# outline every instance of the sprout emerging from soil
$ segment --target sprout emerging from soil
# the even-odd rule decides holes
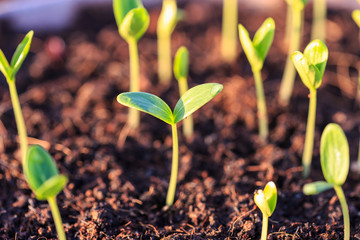
[[[308,0],[286,0],[288,6],[291,10],[290,17],[287,18],[287,21],[291,20],[291,26],[290,40],[287,58],[279,93],[279,100],[281,105],[287,106],[290,100],[293,89],[294,82],[296,74],[295,70],[291,62],[291,54],[295,51],[299,50],[300,46],[301,38],[301,31],[303,23],[303,10]],[[286,25],[289,25],[288,21]]]
[[[163,0],[162,9],[158,20],[157,27],[158,51],[158,73],[160,82],[165,83],[163,84],[169,85],[170,81],[172,77],[171,54],[171,35],[175,27],[178,20],[178,16],[177,5],[176,0]]]
[[[0,70],[5,77],[9,86],[10,94],[20,141],[20,145],[22,156],[22,165],[25,177],[30,187],[35,194],[37,199],[42,200],[47,200],[50,206],[58,235],[60,240],[65,240],[66,236],[64,231],[60,214],[56,201],[56,195],[63,189],[67,182],[67,177],[63,175],[59,175],[58,171],[53,159],[51,157],[44,149],[37,145],[31,146],[28,149],[28,144],[26,128],[22,113],[17,91],[15,83],[16,75],[25,59],[29,51],[33,35],[33,31],[29,31],[22,41],[18,46],[9,64],[1,49],[0,50]]]
[[[261,74],[261,70],[263,66],[266,56],[273,41],[275,30],[275,21],[271,18],[267,18],[264,22],[260,27],[255,34],[253,41],[251,41],[250,37],[248,32],[243,25],[239,24],[239,35],[241,44],[251,66],[255,81],[256,92],[257,98],[257,103],[259,123],[259,134],[262,139],[266,139],[268,135],[268,124],[267,115],[266,104]]]
[[[296,69],[298,72],[304,85],[309,89],[310,93],[310,98],[305,140],[302,160],[303,168],[303,177],[306,178],[309,176],[310,172],[311,162],[313,150],[314,138],[315,127],[316,111],[316,101],[317,89],[320,87],[325,69],[328,57],[328,50],[326,46],[322,41],[318,40],[314,40],[308,44],[304,51],[304,54],[298,51],[294,52],[291,57]]]
[[[312,40],[317,39],[321,40],[321,41],[325,42],[326,38],[326,17],[327,7],[326,0],[314,0],[313,3],[313,19],[311,37]]]
[[[332,123],[327,125],[321,137],[320,151],[321,165],[323,174],[326,181],[319,181],[303,185],[303,192],[307,195],[311,195],[318,194],[331,188],[334,188],[340,202],[343,214],[344,228],[344,240],[350,240],[350,223],[349,212],[344,193],[341,187],[346,180],[349,170],[349,166],[350,162],[349,158],[349,146],[345,134],[339,125]]]
[[[261,240],[266,240],[267,238],[268,223],[268,219],[273,213],[275,209],[277,201],[277,191],[275,183],[271,181],[267,183],[264,189],[265,190],[258,190],[255,192],[254,199],[255,203],[261,211],[263,215],[263,223],[262,227]]]
[[[174,74],[176,79],[177,79],[179,87],[180,96],[183,96],[188,89],[187,76],[188,78],[189,57],[189,53],[186,47],[182,46],[178,50],[175,56],[174,63]],[[184,136],[188,138],[192,136],[193,134],[193,119],[191,115],[184,119],[183,124],[183,132]]]
[[[130,92],[136,92],[140,90],[139,79],[139,60],[137,42],[143,35],[146,31],[148,27],[150,22],[150,18],[148,13],[142,4],[141,0],[113,0],[113,8],[116,21],[118,28],[119,33],[124,40],[128,43],[129,47],[130,65]],[[129,110],[129,117],[128,121],[131,128],[135,129],[139,126],[140,118],[140,113],[134,109]]]
[[[173,146],[172,165],[170,181],[166,201],[166,205],[172,205],[174,201],[176,187],[178,168],[178,159],[179,155],[178,146],[177,123],[189,116],[194,112],[213,98],[222,90],[223,86],[217,83],[205,83],[192,88],[185,92],[178,101],[173,111],[170,108],[164,101],[155,95],[143,92],[128,92],[119,94],[117,98],[118,102],[126,106],[142,111],[160,119],[172,126],[172,130]]]
[[[222,26],[221,49],[221,53],[224,60],[228,62],[232,62],[235,60],[237,52],[237,33],[238,11],[238,0],[224,0],[223,3]]]

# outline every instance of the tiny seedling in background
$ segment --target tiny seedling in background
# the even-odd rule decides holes
[[[326,181],[319,181],[303,185],[303,192],[307,195],[311,195],[318,194],[329,189],[334,188],[340,202],[343,214],[344,228],[344,240],[350,240],[350,223],[349,212],[344,193],[341,186],[345,183],[349,170],[350,161],[349,152],[349,146],[345,134],[339,125],[332,123],[327,125],[321,137],[320,152],[321,166],[324,177]]]
[[[250,38],[248,32],[243,25],[239,24],[239,35],[241,44],[251,66],[255,81],[256,92],[259,124],[259,134],[262,139],[266,139],[268,135],[268,124],[267,115],[266,104],[261,74],[261,70],[263,66],[265,58],[272,43],[274,37],[275,29],[275,21],[271,18],[267,18],[257,31],[252,42]]]
[[[321,85],[328,57],[328,50],[326,46],[322,41],[318,40],[314,40],[308,44],[304,51],[304,54],[298,51],[294,52],[291,57],[296,69],[299,74],[304,85],[309,89],[310,93],[310,98],[305,140],[302,160],[303,168],[303,177],[306,178],[308,177],[310,173],[312,156],[313,150],[315,127],[316,112],[317,90]]]
[[[127,42],[129,46],[130,66],[130,92],[136,92],[140,90],[139,77],[139,60],[137,42],[143,35],[146,31],[148,27],[150,22],[150,18],[148,13],[142,4],[141,0],[113,0],[113,9],[119,33],[123,39]],[[134,109],[130,109],[129,114],[128,123],[131,128],[135,129],[139,126],[140,118],[140,113]]]
[[[325,42],[326,38],[326,23],[327,7],[326,0],[314,0],[313,3],[313,19],[311,37],[312,40],[318,39],[324,42]]]
[[[177,5],[176,0],[163,0],[162,9],[157,23],[158,57],[158,73],[160,82],[165,83],[163,84],[169,85],[172,78],[171,53],[171,36],[174,29],[178,20],[178,16]]]
[[[263,215],[263,222],[262,227],[261,240],[265,240],[267,239],[268,225],[268,219],[273,213],[275,209],[277,201],[277,191],[275,183],[271,181],[267,183],[264,189],[265,190],[259,190],[255,191],[254,199],[255,203],[261,211]]]
[[[224,60],[228,62],[232,62],[235,60],[237,53],[237,34],[238,12],[238,0],[223,0],[222,26],[221,49],[221,53]]]
[[[202,106],[208,102],[220,92],[223,87],[221,84],[213,83],[205,83],[192,88],[185,92],[178,101],[173,112],[170,108],[163,100],[156,96],[145,92],[128,92],[119,94],[117,98],[118,102],[128,107],[134,108],[149,114],[171,125],[172,129],[173,149],[172,162],[172,166],[169,186],[166,201],[166,205],[172,205],[174,201],[176,187],[178,168],[179,149],[178,144],[177,127],[177,123],[189,116]]]
[[[188,85],[187,81],[189,64],[189,53],[186,47],[182,46],[183,47],[180,47],[176,53],[174,61],[174,74],[176,79],[177,79],[179,87],[180,96],[183,96],[188,89]],[[191,115],[184,119],[183,124],[183,133],[186,138],[192,137],[193,133],[193,119]]]
[[[303,23],[303,10],[308,0],[286,0],[287,4],[291,9],[291,30],[289,42],[288,54],[282,80],[281,83],[279,93],[279,100],[282,105],[287,106],[289,103],[293,89],[294,82],[296,74],[294,67],[291,61],[291,54],[295,51],[299,50],[301,41],[301,31]]]
[[[20,147],[22,155],[22,165],[25,177],[31,189],[39,200],[48,200],[54,220],[59,239],[61,240],[65,240],[66,236],[64,231],[60,214],[56,201],[56,195],[63,189],[67,182],[67,177],[63,175],[59,175],[54,161],[48,153],[39,146],[35,145],[28,148],[28,144],[26,128],[21,109],[15,82],[16,75],[19,70],[29,51],[33,35],[33,31],[30,31],[18,46],[9,64],[0,48],[0,70],[5,77],[9,86],[10,94],[20,141]]]

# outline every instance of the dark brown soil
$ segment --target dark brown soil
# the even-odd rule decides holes
[[[285,6],[275,12],[255,12],[240,8],[239,20],[253,33],[266,17],[274,17],[277,25],[276,36],[263,70],[263,74],[270,124],[270,135],[268,143],[262,145],[257,136],[256,104],[254,84],[250,66],[241,50],[235,64],[224,64],[219,57],[221,10],[219,5],[194,3],[183,5],[188,17],[178,25],[173,35],[173,53],[181,45],[188,46],[191,55],[190,86],[210,81],[224,84],[223,92],[194,114],[195,132],[193,139],[185,140],[180,132],[180,165],[175,204],[171,207],[164,206],[171,166],[171,129],[165,123],[143,113],[140,129],[130,134],[124,143],[119,137],[124,135],[128,109],[116,103],[117,94],[128,90],[129,68],[127,44],[118,35],[111,8],[90,9],[83,12],[69,32],[35,34],[31,52],[17,78],[17,83],[30,142],[40,144],[47,148],[54,157],[61,172],[69,176],[69,182],[64,191],[57,198],[68,239],[260,239],[262,215],[253,202],[253,192],[271,180],[276,183],[279,193],[277,207],[269,223],[269,239],[343,239],[343,223],[340,205],[333,191],[328,191],[316,196],[304,196],[302,189],[303,183],[323,179],[319,161],[319,141],[322,130],[329,122],[337,122],[343,127],[349,141],[353,166],[344,188],[350,210],[352,239],[360,239],[360,176],[355,172],[360,123],[356,67],[359,67],[359,52],[358,29],[351,19],[349,11],[329,11],[327,43],[330,55],[323,83],[319,90],[313,165],[311,176],[306,182],[301,177],[301,162],[308,107],[308,91],[298,78],[290,107],[286,109],[279,107],[277,100],[279,86],[286,55],[286,48],[284,44]],[[2,77],[0,94],[0,239],[56,239],[56,233],[49,207],[46,202],[36,200],[27,185],[22,174],[16,127],[6,82]],[[147,34],[139,43],[142,90],[158,95],[173,107],[179,95],[175,80],[168,89],[157,82],[156,20],[159,9],[150,11],[152,23]],[[9,58],[23,36],[13,31],[3,22],[0,46]],[[311,10],[309,6],[306,10],[306,26],[304,30],[304,45],[309,39]],[[66,46],[62,50],[62,40]]]

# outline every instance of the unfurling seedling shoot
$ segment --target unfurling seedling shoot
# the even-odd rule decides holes
[[[266,184],[264,191],[262,190],[258,190],[255,192],[254,199],[255,203],[261,211],[263,215],[263,222],[262,229],[261,240],[266,240],[267,238],[268,223],[268,219],[273,213],[275,209],[277,201],[277,191],[275,183],[271,181]]]
[[[143,35],[146,31],[149,25],[150,19],[148,13],[142,4],[141,0],[113,0],[113,9],[119,33],[123,39],[127,42],[129,46],[130,66],[130,92],[136,92],[140,90],[139,77],[139,62],[137,42]],[[134,109],[130,109],[129,114],[128,123],[130,127],[134,129],[139,126],[140,118],[140,113]]]
[[[261,74],[261,70],[263,66],[265,58],[272,43],[275,31],[275,21],[271,18],[267,18],[257,31],[252,42],[250,38],[248,32],[243,25],[239,24],[239,33],[240,41],[242,45],[244,51],[251,66],[255,81],[256,92],[259,124],[259,134],[262,139],[266,139],[268,135],[268,124],[267,115],[266,104]]]
[[[188,78],[189,57],[189,53],[186,47],[182,46],[178,50],[175,56],[174,63],[174,74],[176,79],[177,79],[179,87],[180,96],[183,96],[188,89],[187,76]],[[193,132],[193,119],[191,115],[184,119],[183,124],[183,133],[186,138],[188,138],[192,136]]]
[[[325,69],[328,57],[328,50],[326,46],[322,41],[318,40],[314,40],[308,44],[304,51],[304,54],[298,51],[294,52],[291,57],[296,69],[299,74],[304,85],[309,89],[310,93],[310,98],[308,116],[305,139],[304,148],[302,159],[303,169],[303,177],[306,178],[309,176],[310,172],[313,149],[315,128],[317,92],[317,89],[320,87]]]
[[[290,100],[293,89],[294,82],[296,74],[294,67],[291,61],[291,54],[295,51],[299,50],[301,41],[301,31],[303,23],[303,10],[308,0],[286,0],[287,4],[291,7],[291,30],[289,46],[285,69],[284,71],[279,93],[279,100],[282,105],[287,106]]]
[[[165,83],[163,84],[169,85],[170,81],[172,77],[171,54],[171,36],[174,29],[178,20],[178,16],[177,5],[176,0],[163,0],[162,9],[158,21],[157,25],[158,53],[158,73],[160,82]]]
[[[303,185],[303,192],[307,195],[311,195],[318,194],[331,188],[334,188],[340,202],[343,214],[344,228],[344,240],[350,240],[350,223],[349,212],[344,193],[341,186],[345,183],[349,170],[350,161],[349,152],[349,146],[345,134],[339,125],[332,123],[327,125],[321,137],[320,150],[321,168],[326,181],[319,181]]]
[[[228,62],[232,62],[235,60],[237,53],[237,34],[238,12],[238,0],[223,0],[222,26],[221,49],[221,53],[224,60]]]
[[[185,92],[178,101],[173,111],[170,108],[163,100],[156,96],[145,92],[128,92],[119,94],[117,98],[118,102],[124,105],[147,113],[171,125],[172,129],[173,149],[171,174],[169,186],[166,199],[166,205],[172,205],[174,201],[176,187],[178,168],[178,159],[179,155],[178,146],[177,127],[177,123],[189,116],[202,106],[208,102],[220,92],[223,87],[221,84],[213,83],[205,83],[192,88]]]
[[[63,228],[62,221],[56,201],[56,195],[63,189],[67,182],[67,177],[63,175],[59,175],[56,165],[50,155],[43,149],[39,146],[35,145],[28,148],[28,144],[26,128],[19,100],[15,83],[16,75],[19,70],[29,51],[33,35],[33,31],[30,31],[18,46],[9,64],[0,48],[0,70],[5,77],[9,86],[10,94],[19,136],[22,160],[22,165],[25,177],[31,189],[39,200],[48,200],[54,220],[59,239],[61,240],[65,240],[66,236]]]

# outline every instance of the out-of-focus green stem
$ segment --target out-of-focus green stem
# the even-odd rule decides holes
[[[291,35],[292,27],[292,7],[289,5],[287,5],[286,22],[285,36],[285,40],[284,42],[288,43],[290,39]]]
[[[50,206],[53,217],[58,235],[59,240],[66,240],[66,236],[64,230],[62,221],[61,216],[59,211],[58,206],[56,202],[56,196],[52,196],[54,197],[49,197],[47,200]]]
[[[129,46],[130,66],[130,92],[136,92],[140,91],[139,82],[139,58],[138,53],[137,40],[134,38],[128,41]],[[131,128],[134,129],[138,128],[140,121],[140,113],[137,109],[130,108],[129,110],[129,114],[128,123]]]
[[[188,138],[192,136],[193,134],[193,118],[191,114],[190,116],[189,116],[183,120],[183,132],[184,136]],[[180,96],[182,96],[188,89],[187,79],[183,77],[178,80],[179,86]]]
[[[260,71],[253,70],[253,75],[254,75],[256,91],[257,101],[259,128],[259,134],[260,138],[264,140],[267,138],[268,134],[268,126],[267,113],[265,97],[264,92],[262,79]]]
[[[282,80],[281,83],[279,95],[279,100],[281,105],[287,106],[289,103],[293,89],[294,82],[296,75],[296,71],[291,59],[291,56],[294,51],[299,50],[300,46],[301,38],[301,28],[303,20],[303,11],[300,11],[292,7],[292,27],[288,54]]]
[[[158,45],[158,69],[159,81],[165,84],[169,84],[172,77],[172,72],[171,65],[172,67],[171,52],[171,35],[167,35],[165,34],[159,35],[158,33],[158,39],[157,37]]]
[[[344,240],[349,240],[350,238],[350,220],[348,207],[344,193],[341,187],[342,186],[334,186],[334,188],[339,199],[341,206],[343,215],[344,227]]]
[[[172,205],[174,201],[176,188],[178,171],[178,160],[179,156],[178,143],[177,125],[172,123],[172,134],[173,144],[172,163],[171,174],[170,179],[169,186],[166,199],[166,205],[170,206]]]
[[[267,239],[268,223],[268,216],[267,216],[263,214],[262,230],[261,236],[261,240],[265,240]]]
[[[222,27],[221,50],[222,56],[225,61],[230,62],[234,61],[236,57],[237,53],[236,49],[237,49],[238,36],[237,35],[238,13],[238,0],[224,0],[223,3]]]
[[[325,42],[326,36],[326,13],[327,9],[326,0],[314,0],[313,3],[313,19],[311,37],[312,40],[317,39],[319,39]]]
[[[305,138],[304,149],[302,158],[303,170],[303,177],[306,178],[308,177],[310,173],[314,141],[315,126],[316,114],[316,109],[317,93],[315,89],[310,89],[310,100],[309,104],[308,117],[306,129],[306,134]]]

